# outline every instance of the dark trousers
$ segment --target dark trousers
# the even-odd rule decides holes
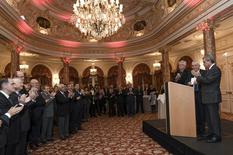
[[[211,104],[205,104],[206,112],[207,122],[208,130],[209,134],[215,135],[216,136],[221,137],[221,126],[220,122],[219,107],[219,103],[213,103]]]
[[[59,130],[60,138],[64,138],[68,136],[69,136],[69,114],[64,115],[66,116],[59,116],[58,119],[58,124]]]
[[[115,102],[109,102],[109,117],[117,115],[116,114]]]
[[[124,103],[122,102],[117,102],[117,112],[118,116],[124,116]]]
[[[142,97],[138,97],[137,99],[136,97],[136,113],[140,112],[139,111],[139,107],[140,108],[142,113],[144,113],[143,100],[143,98]]]
[[[16,149],[17,143],[13,144],[7,144],[6,149],[6,155],[16,155]]]
[[[0,155],[5,155],[5,147],[0,147]]]
[[[20,137],[19,142],[16,147],[16,149],[17,155],[27,155],[27,140],[28,132],[26,131],[21,131],[20,133]]]
[[[30,143],[33,144],[38,144],[40,142],[41,132],[42,118],[40,119],[36,120],[38,121],[33,121],[32,123],[30,135],[29,138],[30,136]]]
[[[201,97],[201,93],[198,91],[196,91],[195,94],[195,105],[196,117],[196,121],[197,135],[203,135],[205,132],[205,114],[204,105],[202,104]]]
[[[127,111],[129,116],[131,116],[135,114],[135,104],[134,100],[129,101],[131,102],[127,102]]]
[[[52,135],[53,123],[53,117],[43,117],[42,124],[41,137],[42,141],[46,141],[52,139]]]
[[[76,131],[78,127],[78,123],[76,122],[78,122],[79,112],[80,110],[77,102],[75,102],[71,104],[70,118],[69,129],[70,127],[70,132],[72,133]]]
[[[91,101],[90,108],[90,115],[91,117],[96,116],[96,104],[92,102]]]
[[[103,98],[99,100],[100,104],[99,102],[100,106],[100,113],[102,113],[106,114],[106,110],[105,99]]]

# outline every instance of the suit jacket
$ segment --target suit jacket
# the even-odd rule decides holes
[[[185,85],[190,81],[188,81],[189,77],[189,71],[185,69],[183,72],[177,71],[175,75],[175,78],[178,73],[181,74],[181,77],[177,82],[174,78],[174,82]]]
[[[2,115],[1,114],[0,119],[2,122],[2,126],[9,126],[10,121],[9,117],[5,116],[7,115]],[[1,129],[0,128],[0,130],[1,130]]]
[[[7,134],[8,141],[7,139],[7,144],[15,144],[19,141],[20,133],[20,115],[18,114],[16,115],[11,118],[10,125],[8,131],[8,136]],[[18,99],[19,95],[15,92],[13,92],[9,97],[9,98],[11,101],[12,106],[14,106],[19,103]]]
[[[202,103],[205,104],[209,104],[220,103],[222,101],[220,88],[221,76],[221,71],[215,64],[210,70],[206,71],[206,74],[197,78],[197,83],[198,81],[201,85]]]
[[[7,99],[0,91],[0,114],[1,116],[5,114],[11,107],[12,106],[9,100],[10,99]],[[0,148],[4,147],[7,143],[7,137],[8,127],[4,125],[0,128]]]
[[[45,105],[46,104],[44,98],[42,96],[41,91],[38,92],[38,98],[37,96],[35,103],[36,101],[36,103],[32,105],[30,109],[31,109],[31,119],[32,123],[37,123],[39,119],[40,121],[42,118]]]
[[[44,111],[43,117],[53,117],[54,115],[54,97],[52,97],[49,93],[43,92],[42,91],[42,95],[45,101],[47,100],[47,102],[45,106]]]
[[[68,97],[65,93],[63,95],[59,90],[58,92],[55,96],[55,98],[57,106],[57,115],[60,116],[64,116],[68,114],[69,114],[70,110],[70,101]]]

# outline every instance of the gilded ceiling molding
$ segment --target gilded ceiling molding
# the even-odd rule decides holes
[[[217,14],[227,8],[233,4],[233,0],[207,0],[209,1],[204,1],[194,8],[189,7],[183,3],[182,3],[171,13],[152,31],[150,33],[138,38],[134,38],[130,40],[117,42],[90,43],[84,43],[82,42],[78,44],[72,41],[68,42],[64,40],[64,44],[58,44],[58,40],[54,38],[49,36],[45,36],[34,32],[30,35],[24,35],[18,31],[17,27],[17,23],[20,19],[17,14],[13,9],[6,5],[4,1],[1,1],[0,12],[4,17],[1,21],[0,31],[3,35],[12,40],[18,38],[24,43],[28,50],[34,51],[36,52],[54,56],[62,56],[62,53],[68,49],[72,53],[72,57],[87,58],[85,57],[106,58],[111,58],[113,54],[119,53],[119,54],[123,53],[125,57],[130,57],[144,54],[155,50],[166,45],[170,42],[181,36],[194,29],[198,23]],[[75,45],[73,48],[73,44]],[[62,46],[64,45],[68,47]]]

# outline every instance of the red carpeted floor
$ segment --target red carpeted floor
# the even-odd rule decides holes
[[[155,114],[139,114],[133,117],[116,117],[110,118],[106,116],[102,116],[97,118],[93,118],[88,122],[83,124],[84,131],[80,131],[76,134],[71,136],[69,139],[62,141],[57,139],[53,142],[46,144],[42,146],[37,150],[30,153],[30,154],[35,155],[159,155],[170,154],[158,144],[151,139],[142,132],[142,120],[149,120],[156,118]]]

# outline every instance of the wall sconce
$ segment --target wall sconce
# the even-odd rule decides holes
[[[59,84],[60,82],[59,76],[56,72],[56,74],[53,74],[53,78],[52,81],[53,85]]]
[[[201,55],[204,55],[205,54],[205,50],[203,49],[200,50]]]
[[[19,65],[20,70],[24,72],[26,72],[27,69],[29,69],[29,65],[25,64],[20,64],[22,65]]]
[[[127,73],[126,77],[125,80],[126,78],[126,83],[131,83],[132,84],[133,83],[132,74],[131,73]]]
[[[161,69],[161,64],[159,62],[155,62],[154,64],[153,62],[153,68],[154,66],[155,70],[157,70]]]

